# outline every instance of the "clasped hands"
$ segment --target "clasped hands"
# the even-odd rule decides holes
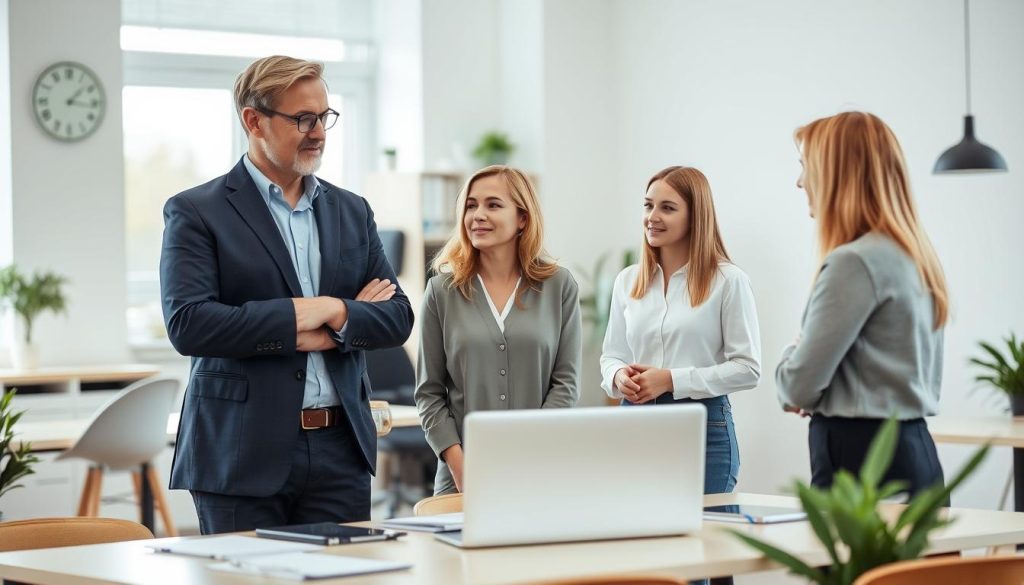
[[[340,330],[347,321],[348,315],[347,306],[342,299],[326,296],[308,298],[292,298],[296,320],[296,350],[304,352],[324,351],[337,347],[329,332]],[[390,300],[395,293],[397,286],[387,279],[382,280],[375,278],[365,285],[353,300],[365,302],[380,302]]]
[[[643,404],[654,400],[661,395],[673,391],[673,382],[670,370],[639,364],[631,364],[618,370],[614,377],[614,384],[628,401],[635,404]]]

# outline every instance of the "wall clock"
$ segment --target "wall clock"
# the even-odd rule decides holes
[[[52,137],[62,141],[73,142],[85,139],[97,130],[104,118],[106,103],[103,87],[97,75],[84,65],[73,62],[59,62],[47,67],[38,78],[33,88],[32,99],[36,119],[42,129]]]

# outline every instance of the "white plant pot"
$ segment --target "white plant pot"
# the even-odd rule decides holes
[[[26,324],[22,318],[16,317],[14,321],[13,334],[11,345],[10,355],[13,368],[17,370],[32,370],[38,368],[39,364],[38,353],[38,349],[35,344],[26,342]]]
[[[38,368],[39,364],[38,353],[38,349],[35,344],[25,343],[23,339],[20,339],[11,346],[11,355],[12,367],[16,370],[32,370]]]

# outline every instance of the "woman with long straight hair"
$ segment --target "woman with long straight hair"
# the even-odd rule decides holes
[[[420,317],[421,330],[415,398],[427,440],[440,459],[434,487],[435,495],[462,491],[463,419],[471,411],[571,407],[578,400],[582,339],[577,284],[569,272],[547,257],[543,245],[543,224],[539,203],[531,182],[521,170],[495,164],[478,171],[468,179],[458,199],[459,226],[432,263],[437,274],[428,281]]]
[[[905,481],[911,494],[944,480],[933,442],[923,417],[937,413],[943,358],[943,329],[950,311],[943,269],[918,217],[901,146],[890,127],[870,113],[848,112],[810,122],[794,132],[804,169],[796,185],[806,191],[812,217],[816,219],[821,263],[805,312],[798,341],[785,349],[775,375],[779,396],[785,410],[810,416],[809,444],[813,485],[827,488],[840,468],[858,473],[871,440],[885,418],[896,417],[901,423],[895,458],[885,479]]]
[[[719,233],[710,186],[704,175],[695,168],[672,166],[651,177],[643,198],[643,247],[641,263],[624,269],[615,280],[608,328],[605,336],[601,361],[604,390],[612,397],[622,399],[622,405],[697,403],[707,408],[705,493],[729,493],[736,485],[740,460],[728,393],[756,387],[760,374],[760,344],[758,323],[752,290],[747,275],[730,261]]]

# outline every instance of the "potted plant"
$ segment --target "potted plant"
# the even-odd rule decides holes
[[[13,428],[25,411],[13,413],[10,404],[17,390],[11,389],[3,394],[0,398],[0,498],[9,491],[22,486],[16,482],[20,479],[35,472],[31,467],[39,460],[31,451],[31,445],[24,441],[16,450],[11,447],[14,435]],[[2,519],[2,511],[0,511],[0,519]]]
[[[982,349],[991,357],[991,361],[987,361],[977,358],[971,358],[970,362],[984,369],[987,373],[976,376],[975,381],[985,382],[1004,392],[1010,400],[1011,413],[1015,416],[1024,416],[1024,341],[1019,341],[1012,332],[1008,338],[1004,339],[1009,353],[1005,356],[991,344],[984,342],[978,342]]]
[[[12,348],[12,364],[17,369],[32,369],[38,366],[38,352],[32,342],[33,321],[43,312],[49,310],[59,314],[66,311],[66,299],[61,287],[67,282],[65,278],[52,272],[34,273],[31,280],[20,273],[13,263],[0,271],[0,302],[11,307],[20,319],[16,320],[16,333]],[[17,334],[19,328],[23,330],[23,334]]]
[[[579,300],[582,320],[592,325],[591,337],[589,342],[593,345],[598,345],[602,343],[609,320],[612,291],[614,280],[620,270],[636,263],[636,253],[632,250],[627,250],[622,253],[620,265],[613,268],[613,272],[606,272],[605,267],[613,252],[607,251],[599,256],[591,270],[576,266],[576,272],[581,280],[589,284],[590,292],[585,295],[581,295]]]
[[[515,147],[508,139],[506,134],[494,131],[485,133],[481,138],[480,141],[473,151],[473,155],[477,158],[485,165],[506,164]]]
[[[795,488],[812,529],[829,554],[831,565],[821,568],[813,567],[774,545],[737,530],[730,530],[734,535],[772,560],[788,568],[791,573],[821,585],[850,585],[864,572],[881,565],[920,557],[927,547],[929,532],[953,522],[941,514],[950,494],[978,467],[989,449],[987,445],[978,450],[947,486],[938,485],[927,488],[915,495],[895,519],[887,520],[879,511],[879,504],[907,488],[904,482],[891,482],[878,486],[891,463],[898,437],[898,421],[891,419],[884,423],[873,440],[858,478],[843,469],[837,473],[832,487],[826,491],[797,481]]]
[[[394,147],[387,147],[382,150],[382,161],[384,170],[389,171],[395,171],[397,167],[397,149]]]

